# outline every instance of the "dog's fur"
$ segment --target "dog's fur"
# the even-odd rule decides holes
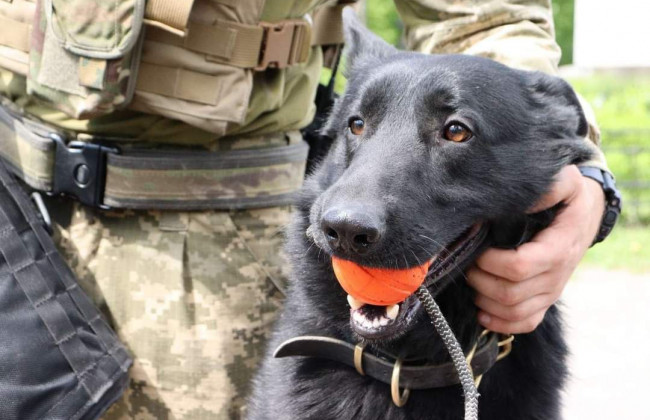
[[[368,266],[402,268],[421,264],[477,221],[489,221],[496,227],[519,217],[550,188],[554,175],[564,166],[590,158],[591,150],[583,144],[587,125],[576,96],[564,81],[544,74],[514,70],[487,59],[456,55],[426,55],[395,50],[369,32],[346,12],[347,90],[333,109],[325,130],[337,139],[331,151],[305,183],[288,236],[287,248],[293,269],[289,296],[255,383],[247,414],[254,419],[462,419],[463,399],[460,386],[411,392],[409,402],[401,409],[392,404],[389,386],[339,363],[315,358],[273,359],[272,352],[283,340],[302,335],[324,335],[356,343],[362,338],[351,328],[347,297],[332,272],[331,254]],[[480,389],[480,419],[552,419],[560,416],[560,392],[567,373],[565,359],[567,352],[558,308],[552,306],[534,333],[517,335],[512,353],[485,374]],[[372,213],[383,225],[381,241],[365,254],[331,248],[321,227],[323,213],[336,205]],[[370,345],[401,355],[440,363],[450,359],[424,310],[420,307],[413,323],[398,334],[383,340],[370,340]],[[430,288],[466,352],[479,332],[472,291],[458,275],[456,279]],[[460,120],[473,130],[474,137],[461,144],[442,139],[442,129],[449,120]],[[366,125],[362,136],[351,135],[347,122],[356,115],[364,118]]]

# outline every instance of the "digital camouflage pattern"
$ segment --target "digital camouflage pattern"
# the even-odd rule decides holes
[[[130,388],[103,418],[108,419],[185,419],[189,420],[239,418],[249,384],[280,303],[287,273],[282,252],[282,229],[288,223],[289,207],[232,212],[98,212],[75,205],[63,225],[57,225],[56,235],[62,251],[78,276],[80,283],[104,313],[136,360],[132,369]]]

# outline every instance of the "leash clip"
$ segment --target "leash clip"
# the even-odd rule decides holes
[[[487,329],[484,329],[476,340],[474,345],[466,357],[467,364],[471,375],[474,379],[475,385],[477,389],[482,379],[483,374],[476,376],[475,375],[471,364],[474,357],[479,346],[479,344],[482,338],[488,335],[491,331]]]
[[[497,357],[496,361],[498,361],[504,358],[509,355],[512,350],[512,344],[514,340],[514,335],[512,334],[508,334],[504,339],[499,341],[498,344],[498,348],[501,349]]]
[[[474,380],[475,385],[478,389],[483,376],[483,374],[475,376],[471,364],[474,357],[479,346],[480,341],[486,336],[493,332],[487,329],[484,329],[476,340],[474,345],[466,357],[467,364],[470,372]],[[512,344],[514,340],[514,335],[510,334],[508,335],[499,335],[505,338],[497,342],[497,349],[499,350],[495,362],[500,360],[509,355],[512,350]]]

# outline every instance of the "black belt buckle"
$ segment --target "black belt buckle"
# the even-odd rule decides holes
[[[49,136],[56,143],[55,155],[54,180],[52,194],[62,194],[74,197],[82,204],[103,209],[111,208],[103,204],[105,182],[107,153],[120,153],[117,148],[104,146],[99,144],[75,141],[66,144],[59,134],[53,133]]]

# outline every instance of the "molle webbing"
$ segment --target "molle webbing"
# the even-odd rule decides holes
[[[190,21],[190,15],[195,0],[151,0],[146,3],[144,22],[150,27],[146,36],[146,40],[182,47],[195,52],[206,54],[208,60],[237,67],[263,70],[265,56],[281,56],[279,67],[306,62],[310,46],[339,44],[343,43],[341,12],[342,8],[355,1],[346,0],[334,5],[319,8],[314,15],[313,35],[307,20],[301,19],[294,19],[277,22],[261,22],[255,25],[223,20],[211,25]],[[10,18],[10,13],[3,13],[0,9],[0,45],[29,53],[31,25],[28,21],[23,21]],[[33,5],[22,1],[19,6],[4,5],[0,7],[7,8],[20,6],[22,15],[33,13]],[[287,36],[275,36],[284,31]]]
[[[120,396],[128,381],[127,371],[132,363],[131,357],[99,312],[79,286],[74,276],[61,257],[28,198],[13,176],[8,173],[0,161],[0,307],[0,329],[2,336],[0,343],[0,417],[4,419],[96,419]]]
[[[340,1],[332,6],[322,7],[315,12],[313,18],[313,26],[312,45],[321,45],[319,46],[342,44],[344,43],[343,34],[342,9],[347,6],[355,2],[353,1]]]
[[[151,0],[147,2],[145,12],[145,23],[154,26],[159,27],[176,34],[180,36],[184,36],[186,32],[188,23],[194,0]]]
[[[99,202],[90,204],[119,208],[196,210],[201,209],[233,209],[274,206],[290,204],[294,193],[302,186],[308,147],[303,141],[293,142],[288,141],[289,145],[265,148],[212,152],[205,150],[176,149],[172,150],[137,150],[127,149],[114,154],[110,148],[100,148],[106,156],[97,162],[106,162],[104,167],[90,168],[91,175],[97,169],[105,181],[99,183]],[[57,164],[56,151],[58,147],[66,147],[52,139],[53,129],[19,116],[5,107],[0,107],[0,155],[10,168],[30,186],[45,192],[75,194],[62,188],[54,179],[61,179],[61,173],[54,174],[62,165]],[[77,173],[76,166],[68,168],[70,181]],[[77,150],[84,149],[84,144],[75,141]],[[63,172],[64,179],[68,174]]]

